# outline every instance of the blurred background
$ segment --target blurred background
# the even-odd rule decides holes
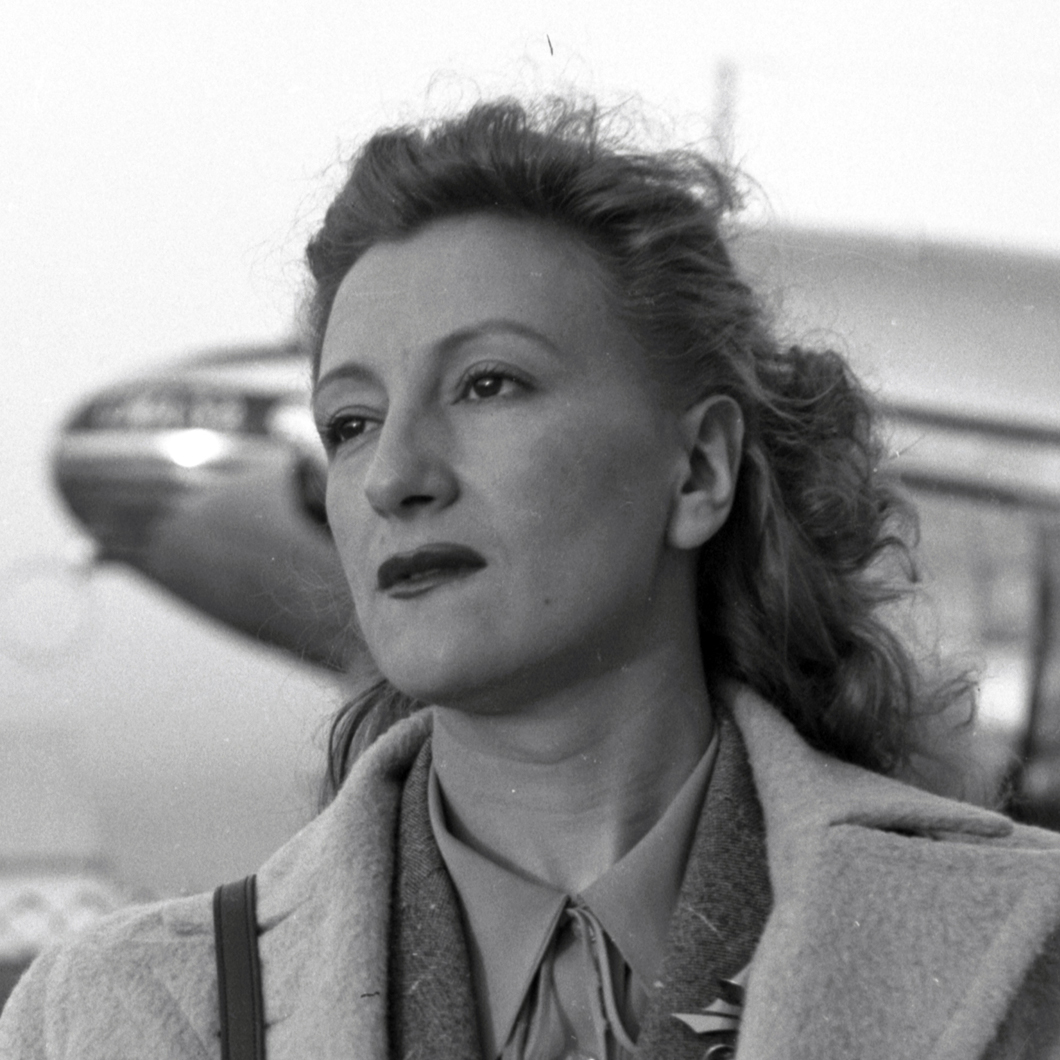
[[[1054,513],[1060,506],[1060,4],[1056,0],[839,2],[569,0],[508,5],[462,0],[439,7],[408,0],[372,5],[316,0],[302,3],[45,2],[8,4],[0,15],[0,348],[4,372],[0,405],[0,968],[17,969],[41,943],[128,899],[188,893],[249,872],[314,812],[328,716],[342,699],[343,678],[274,644],[328,658],[343,611],[326,584],[330,561],[316,514],[319,462],[298,411],[306,377],[292,346],[303,288],[302,249],[358,140],[380,125],[445,111],[497,92],[585,91],[609,105],[634,100],[648,119],[648,143],[699,142],[731,157],[753,178],[741,254],[793,338],[827,341],[848,353],[891,408],[896,463],[924,508],[924,562],[941,646],[981,666],[983,709],[977,755],[1000,778],[1020,753],[1046,765],[1020,782],[1046,806],[1057,788],[1046,708],[1060,698],[1055,604],[1060,592]],[[132,431],[139,451],[189,472],[180,482],[127,478],[104,494],[92,469]],[[197,475],[225,465],[233,510],[199,497]],[[260,565],[261,611],[236,613],[248,576],[239,557]],[[143,498],[186,523],[136,522]],[[191,354],[239,349],[189,364]],[[297,600],[308,580],[324,592]]]

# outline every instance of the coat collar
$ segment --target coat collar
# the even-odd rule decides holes
[[[772,828],[784,838],[838,824],[856,824],[872,827],[934,834],[959,833],[995,838],[1012,834],[1013,822],[1004,815],[933,794],[828,756],[808,746],[782,714],[745,685],[729,685],[722,690],[746,741],[760,797],[769,805]],[[787,858],[790,850],[776,853]]]
[[[998,814],[942,799],[832,759],[808,747],[779,713],[748,690],[739,688],[727,697],[745,742],[764,815],[774,906],[752,963],[738,1053],[741,1060],[915,1055],[947,1060],[981,1055],[1051,928],[1060,923],[1060,836],[1017,827]],[[357,763],[331,806],[266,863],[259,874],[259,920],[271,1052],[280,1056],[385,1057],[388,937],[396,826],[404,780],[431,727],[425,711],[387,733]]]

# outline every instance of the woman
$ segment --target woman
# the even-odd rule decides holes
[[[532,113],[505,101],[426,128],[379,133],[362,150],[307,254],[313,275],[314,411],[329,457],[327,511],[379,679],[335,721],[331,750],[332,804],[258,872],[258,925],[269,1057],[717,1057],[898,1057],[1060,1056],[1060,839],[892,780],[923,749],[921,724],[967,693],[963,682],[930,683],[879,615],[899,595],[907,512],[883,479],[869,402],[838,355],[779,347],[719,235],[734,195],[722,172],[692,153],[640,155],[609,139],[595,113],[556,103]],[[0,1034],[4,1056],[216,1057],[219,1012],[208,895],[128,913],[38,962],[12,998]]]

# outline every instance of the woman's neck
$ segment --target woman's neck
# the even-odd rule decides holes
[[[433,757],[446,805],[448,823],[455,836],[494,860],[574,894],[583,890],[633,847],[662,815],[707,748],[713,729],[711,707],[698,659],[683,668],[676,660],[656,660],[594,677],[587,687],[568,689],[531,710],[498,714],[469,713],[450,707],[435,707]]]

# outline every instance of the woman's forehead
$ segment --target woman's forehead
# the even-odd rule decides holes
[[[590,334],[606,334],[611,342],[628,337],[625,327],[611,313],[599,266],[579,240],[552,225],[489,215],[473,215],[436,222],[404,240],[376,244],[354,265],[339,287],[326,328],[320,370],[321,376],[349,358],[390,356],[442,342],[452,333],[502,320],[539,332],[560,350],[584,342]]]

